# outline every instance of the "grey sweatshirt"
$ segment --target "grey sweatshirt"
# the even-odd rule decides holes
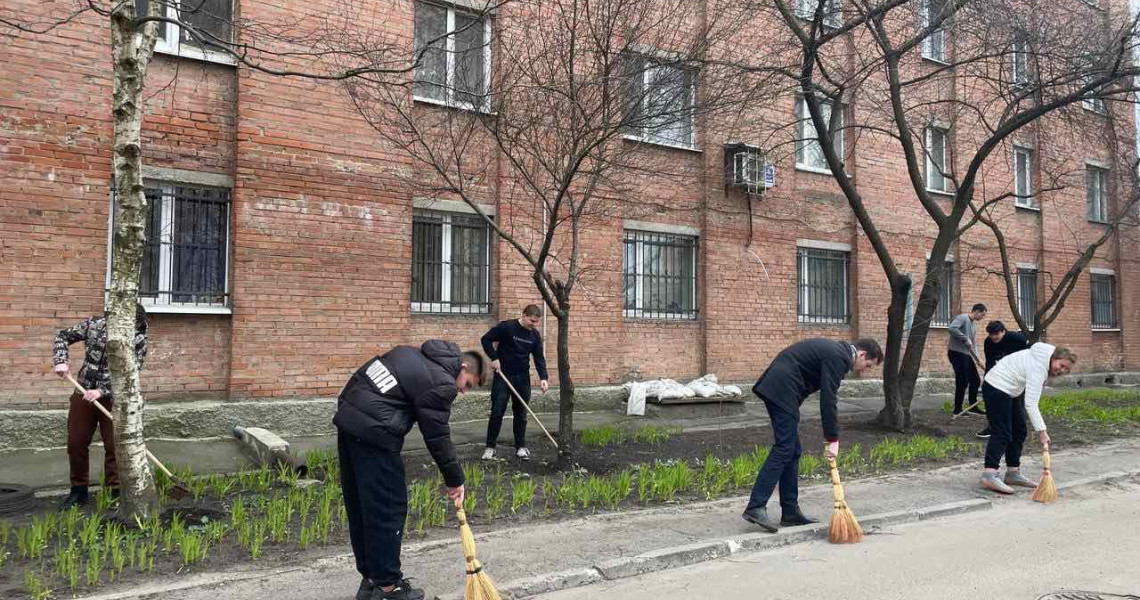
[[[948,349],[952,352],[957,352],[969,355],[974,351],[976,352],[975,335],[975,328],[974,323],[970,318],[969,314],[964,313],[955,317],[948,326],[948,330],[950,335]]]

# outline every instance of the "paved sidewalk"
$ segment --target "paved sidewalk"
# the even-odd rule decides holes
[[[819,538],[821,527],[786,529],[775,535],[759,533],[739,517],[746,498],[740,498],[613,514],[592,515],[549,524],[476,532],[479,554],[506,597],[522,597],[574,586],[583,582],[617,578],[674,566],[680,566],[746,549],[756,549]],[[972,463],[925,472],[917,471],[852,482],[846,486],[847,498],[856,514],[864,520],[869,528],[959,512],[1030,502],[1028,490],[1007,498],[984,491],[976,484],[981,464]],[[208,574],[174,583],[154,583],[128,591],[92,596],[103,600],[150,597],[159,593],[164,600],[205,600],[270,597],[281,600],[338,600],[350,598],[360,580],[348,555],[285,568]],[[1054,457],[1055,477],[1061,486],[1099,478],[1139,475],[1140,439],[1057,453]],[[463,579],[461,551],[457,539],[407,545],[404,552],[404,570],[432,595],[456,599]],[[826,521],[831,511],[830,485],[814,485],[801,489],[801,503],[806,513]],[[1023,468],[1035,477],[1041,470],[1037,455],[1027,457]]]

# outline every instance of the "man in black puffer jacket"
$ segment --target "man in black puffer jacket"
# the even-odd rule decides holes
[[[454,343],[430,339],[418,350],[409,346],[397,346],[385,354],[369,360],[353,375],[340,394],[334,422],[337,428],[342,487],[356,565],[363,578],[356,600],[422,600],[424,592],[410,586],[400,570],[400,549],[407,512],[407,489],[401,453],[405,437],[414,424],[418,424],[428,449],[443,476],[449,498],[454,502],[462,502],[464,495],[464,476],[450,438],[449,420],[452,403],[457,395],[483,383],[483,358],[476,352],[461,353]]]

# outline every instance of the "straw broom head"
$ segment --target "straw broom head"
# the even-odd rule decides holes
[[[456,502],[457,513],[462,547],[466,563],[465,600],[501,600],[499,595],[489,575],[484,571],[483,566],[476,557],[475,542],[472,530],[468,524],[466,515],[461,503]]]
[[[858,543],[862,540],[863,532],[856,518],[846,503],[843,489],[840,481],[836,463],[834,459],[829,459],[830,471],[833,488],[834,509],[829,528],[829,542],[837,544]]]
[[[1051,503],[1057,500],[1057,492],[1055,483],[1051,473],[1051,459],[1048,445],[1043,448],[1043,461],[1044,471],[1040,481],[1032,496],[1033,501],[1044,503]]]

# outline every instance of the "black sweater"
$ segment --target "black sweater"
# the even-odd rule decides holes
[[[816,338],[804,340],[786,348],[780,352],[753,387],[754,393],[765,401],[776,405],[791,414],[798,414],[800,405],[811,394],[819,390],[822,426],[827,441],[837,441],[839,436],[838,411],[838,390],[842,381],[854,366],[854,355],[853,346],[847,342]]]
[[[1024,333],[1007,331],[1000,342],[994,343],[987,337],[984,343],[985,363],[985,368],[986,372],[990,371],[1002,358],[1009,355],[1022,350],[1030,348]]]
[[[491,360],[498,360],[505,375],[512,376],[521,376],[529,373],[530,358],[533,354],[535,367],[541,380],[548,380],[548,375],[541,336],[536,330],[529,330],[522,326],[517,319],[502,321],[482,336],[481,343],[484,351]]]

